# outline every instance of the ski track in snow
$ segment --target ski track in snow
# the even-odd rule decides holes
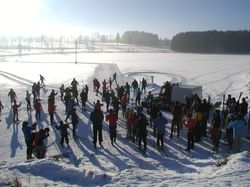
[[[150,71],[145,70],[145,71],[129,72],[124,73],[123,76],[128,77],[129,80],[131,80],[136,76],[142,75],[141,76],[145,75],[149,77],[149,76],[154,75],[165,75],[171,78],[172,80],[172,82],[181,82],[185,84],[187,81],[187,80],[184,76],[172,73],[163,72],[157,71]],[[149,81],[149,78],[148,79]]]
[[[22,85],[29,86],[33,86],[31,85],[35,82],[30,80],[29,80],[16,75],[8,72],[2,71],[0,71],[0,76],[2,76],[8,79],[16,82]]]
[[[194,81],[201,78],[201,77],[205,77],[209,75],[215,75],[219,73],[221,74],[223,72],[229,71],[235,68],[233,67],[229,67],[225,68],[222,68],[215,71],[211,71],[206,73],[203,73],[199,75],[195,76],[191,78],[190,77],[190,81]],[[244,67],[247,67],[250,65],[246,64],[246,65],[242,65],[241,68],[243,68],[243,71],[247,69]],[[239,74],[242,72],[239,72],[235,74]],[[222,79],[224,80],[227,78]],[[247,71],[249,71],[248,68]],[[237,66],[236,68],[238,68]]]

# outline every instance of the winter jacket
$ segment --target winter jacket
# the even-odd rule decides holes
[[[56,107],[53,102],[51,103],[50,101],[48,104],[48,111],[49,113],[53,113],[54,112]]]
[[[137,123],[138,132],[139,136],[147,136],[147,127],[149,124],[147,120],[145,115],[143,114],[139,114],[141,115],[138,120]]]
[[[92,113],[91,111],[90,118],[90,119],[93,123],[93,125],[101,125],[103,121],[104,117],[104,116],[101,110],[99,110],[95,109]]]
[[[128,126],[132,126],[135,122],[135,115],[134,117],[133,113],[129,113],[127,117],[127,124]]]
[[[188,132],[191,132],[189,133],[193,132],[193,130],[195,127],[196,122],[195,119],[191,118],[190,117],[187,121],[187,123],[185,124],[188,130]]]
[[[127,105],[127,96],[125,95],[123,95],[120,102],[121,102],[121,107],[126,107]]]
[[[67,136],[68,135],[68,131],[66,130],[70,127],[69,126],[68,124],[60,124],[60,126],[55,127],[58,129],[60,129],[62,137],[63,136]]]
[[[77,124],[78,122],[78,117],[76,113],[77,112],[72,112],[71,116],[72,124]]]
[[[106,117],[106,121],[110,122],[109,123],[109,126],[116,126],[117,121],[118,119],[117,114],[113,112],[114,113],[109,113]]]
[[[24,135],[25,141],[25,142],[29,142],[32,141],[32,137],[31,128],[28,126],[24,127],[22,129]]]
[[[34,144],[34,146],[42,146],[43,144],[43,140],[49,136],[49,135],[44,129],[40,129],[39,132],[38,131],[35,135]]]
[[[158,134],[165,134],[165,126],[168,122],[166,118],[162,117],[159,117],[153,120],[153,122],[155,127],[156,127]]]
[[[42,107],[40,102],[35,102],[34,107],[36,111],[40,111]]]

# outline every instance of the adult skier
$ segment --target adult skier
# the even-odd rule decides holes
[[[25,141],[27,148],[26,152],[27,160],[32,159],[33,145],[33,139],[32,130],[34,130],[35,126],[30,127],[28,122],[26,121],[24,121],[22,125],[22,130],[24,135]]]
[[[135,79],[134,79],[131,85],[132,85],[134,94],[134,98],[136,95],[136,93],[139,85],[138,84],[137,80]]]
[[[157,149],[160,150],[164,150],[164,139],[165,131],[165,127],[168,122],[168,120],[164,117],[163,116],[161,112],[160,111],[157,118],[153,120],[154,125],[156,129],[157,135]],[[161,148],[160,145],[160,141],[161,143]]]
[[[144,145],[144,150],[142,151],[146,152],[147,148],[147,127],[149,124],[147,120],[145,115],[142,113],[140,113],[139,116],[137,123],[138,137],[138,144],[140,151],[141,149],[141,141],[143,141]]]
[[[91,112],[90,117],[91,122],[92,120],[93,126],[93,143],[95,148],[96,148],[97,138],[98,136],[99,144],[102,148],[102,140],[103,142],[102,135],[102,125],[104,117],[103,112],[97,107],[95,107],[94,111]]]
[[[17,97],[15,91],[11,88],[8,94],[9,98],[10,96],[11,104],[12,104],[16,98]]]

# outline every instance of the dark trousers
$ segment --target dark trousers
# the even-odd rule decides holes
[[[112,145],[114,141],[115,143],[116,141],[116,125],[112,126],[109,127],[110,134],[110,138]]]
[[[64,139],[67,144],[68,146],[69,142],[68,135],[62,135],[61,137],[61,141],[60,142],[62,146],[64,143]]]
[[[160,148],[160,142],[161,144],[161,149],[165,148],[164,147],[164,134],[161,134],[157,133],[157,148]]]
[[[177,137],[179,137],[180,126],[179,125],[177,120],[173,120],[172,123],[171,127],[171,131],[170,138],[174,137],[173,136],[174,130],[176,129],[174,129],[176,125],[177,131]]]
[[[27,156],[27,160],[32,158],[32,154],[33,148],[32,140],[30,141],[26,141],[27,150],[26,151]]]
[[[138,145],[140,150],[141,148],[141,141],[143,141],[144,145],[144,151],[146,151],[147,147],[147,135],[145,134],[141,135],[139,135],[138,140]]]
[[[73,137],[76,137],[76,135],[77,123],[72,123],[72,129]]]
[[[49,114],[50,118],[50,123],[52,124],[54,121],[54,112],[50,112]]]
[[[93,143],[96,147],[97,138],[97,134],[98,134],[99,144],[101,145],[103,140],[102,137],[102,125],[93,125]]]
[[[35,116],[37,121],[41,119],[40,117],[41,115],[41,111],[40,110],[36,110]]]
[[[201,135],[205,137],[207,136],[206,129],[207,131],[207,124],[208,116],[207,118],[208,114],[206,112],[205,115],[204,113],[202,117],[201,130]]]
[[[31,109],[31,104],[30,100],[26,100],[27,102],[27,109]]]
[[[202,134],[201,130],[201,126],[200,122],[197,122],[195,126],[195,135],[194,133],[195,138],[194,136],[195,142],[200,142],[201,140],[201,132]]]
[[[42,145],[41,146],[37,146],[35,147],[36,153],[36,155],[37,159],[41,159],[45,158],[46,150],[46,146]]]
[[[187,137],[188,142],[187,146],[187,150],[193,149],[194,147],[194,133],[192,132],[188,132]]]

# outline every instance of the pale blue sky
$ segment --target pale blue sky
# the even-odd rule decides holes
[[[13,29],[25,33],[25,29],[21,26],[20,22],[25,22],[25,28],[34,33],[45,32],[51,34],[58,34],[74,32],[75,33],[84,33],[99,32],[105,34],[114,34],[118,32],[122,33],[127,30],[138,30],[156,33],[161,37],[173,38],[171,37],[179,32],[192,31],[215,30],[229,30],[250,29],[250,0],[22,0],[22,8],[16,8],[15,12],[19,18],[7,17],[14,21],[18,21],[19,28],[12,25]],[[0,8],[8,1],[0,0]],[[19,0],[7,0],[13,3]],[[7,7],[13,8],[12,4]],[[22,18],[23,13],[27,16]],[[30,26],[32,28],[26,28]]]

